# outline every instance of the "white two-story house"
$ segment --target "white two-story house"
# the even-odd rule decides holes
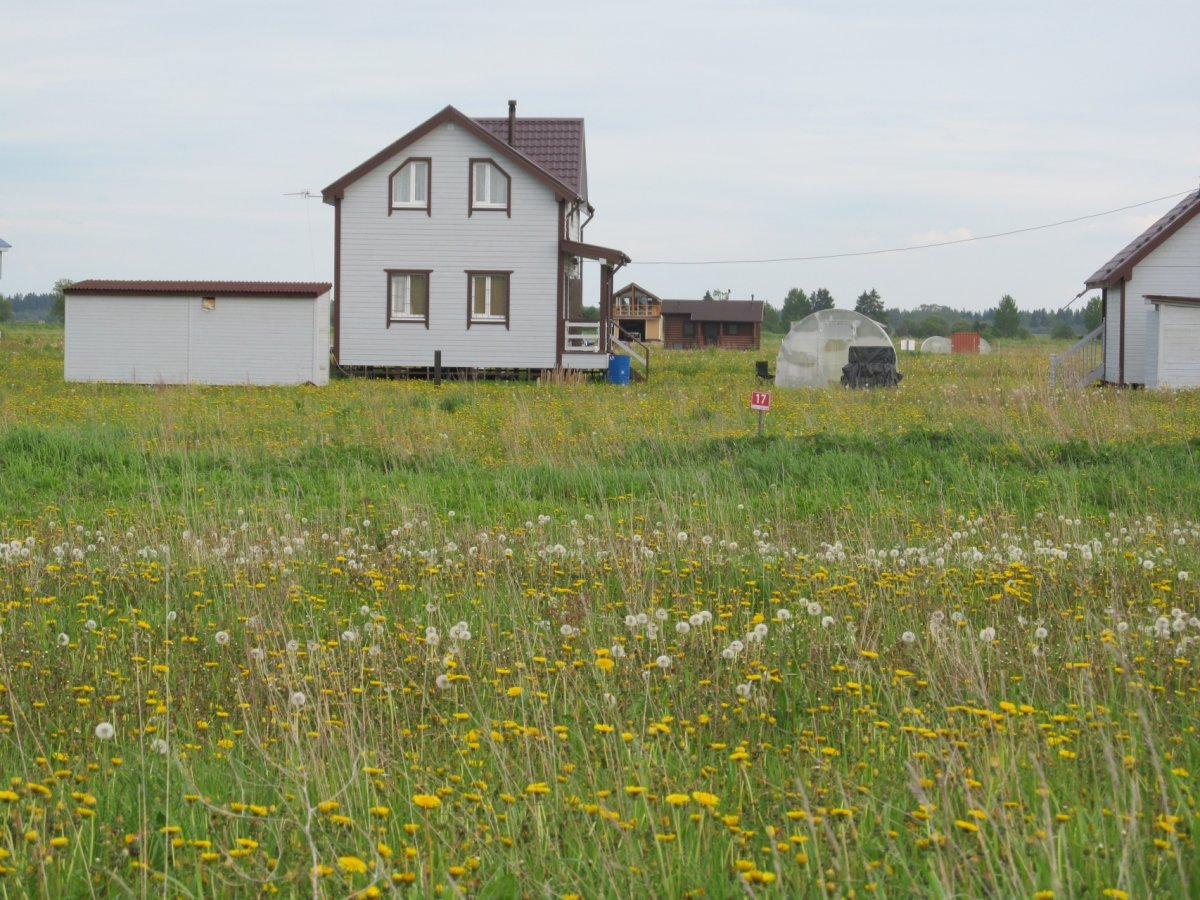
[[[516,101],[510,101],[508,117],[471,119],[450,105],[325,188],[322,199],[335,208],[334,355],[340,367],[352,369],[428,369],[436,360],[447,369],[605,369],[613,271],[629,261],[623,252],[584,243],[583,230],[594,211],[588,199],[583,119],[572,118],[516,118]],[[601,323],[583,323],[580,273],[583,259],[599,260]]]

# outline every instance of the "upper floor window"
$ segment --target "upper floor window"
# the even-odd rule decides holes
[[[393,322],[423,322],[428,328],[428,316],[429,270],[387,270],[388,282],[388,326]]]
[[[430,214],[431,174],[431,160],[427,158],[410,158],[390,175],[390,197],[389,216],[392,210],[403,209],[416,209],[423,210]]]
[[[511,177],[490,159],[472,159],[470,163],[470,212],[477,210],[504,210],[511,216],[510,195]]]
[[[468,325],[483,323],[509,324],[509,277],[512,272],[485,272],[469,271]]]

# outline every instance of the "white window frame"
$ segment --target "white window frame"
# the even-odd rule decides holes
[[[471,159],[469,172],[472,210],[503,210],[511,212],[511,177],[491,159]],[[494,199],[499,185],[503,185],[505,190],[503,200]],[[482,191],[478,190],[479,180],[477,173],[484,172]]]
[[[512,305],[512,294],[511,271],[468,271],[468,325],[484,323],[509,325]],[[497,279],[503,279],[505,286],[505,308],[503,312],[494,312],[493,307],[493,285]],[[485,312],[476,312],[477,286],[477,279],[483,279],[484,288],[483,307]]]
[[[421,322],[428,325],[430,298],[430,270],[387,270],[388,282],[388,322]],[[425,288],[425,310],[421,312],[413,312],[412,307],[413,292],[412,287],[414,277],[423,279]],[[399,307],[397,301],[403,301]]]
[[[390,209],[406,209],[429,210],[431,205],[431,160],[424,158],[414,158],[405,161],[391,176],[391,186]],[[424,199],[399,200],[398,196],[401,186],[407,186],[410,198],[416,197],[419,187],[424,190],[425,195]]]

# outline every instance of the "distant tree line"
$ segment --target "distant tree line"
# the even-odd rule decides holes
[[[17,293],[12,295],[0,296],[0,321],[47,321],[55,304],[55,295],[51,293],[40,294],[32,293],[21,294]]]
[[[1049,335],[1055,339],[1066,340],[1082,336],[1097,327],[1102,320],[1102,300],[1094,295],[1086,304],[1064,309],[1021,310],[1012,295],[1005,294],[994,307],[981,311],[961,310],[938,304],[922,304],[911,310],[887,308],[875,287],[859,294],[854,306],[856,311],[885,325],[894,336],[921,338],[950,335],[955,332],[977,332],[986,338],[1027,339],[1036,334]],[[768,301],[764,307],[763,330],[786,334],[792,322],[800,320],[817,310],[835,308],[835,301],[828,289],[820,288],[810,294],[799,288],[792,288],[778,307]]]

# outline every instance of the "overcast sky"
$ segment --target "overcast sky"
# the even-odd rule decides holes
[[[471,116],[503,116],[512,97],[524,116],[583,116],[587,128],[590,197],[598,212],[585,237],[626,251],[636,262],[618,274],[668,298],[698,297],[711,287],[779,303],[790,287],[829,287],[842,308],[873,286],[890,308],[932,303],[983,310],[1011,292],[1022,308],[1062,306],[1082,288],[1084,279],[1176,201],[1169,200],[1059,228],[935,249],[822,261],[690,266],[648,265],[653,261],[739,260],[849,253],[1004,232],[1091,214],[1192,190],[1200,183],[1200,4],[1197,0],[950,2],[567,2],[341,2],[0,0],[0,237],[10,242],[0,292],[46,291],[58,277],[332,280],[333,210],[320,202],[284,194],[327,185],[449,103]]]

